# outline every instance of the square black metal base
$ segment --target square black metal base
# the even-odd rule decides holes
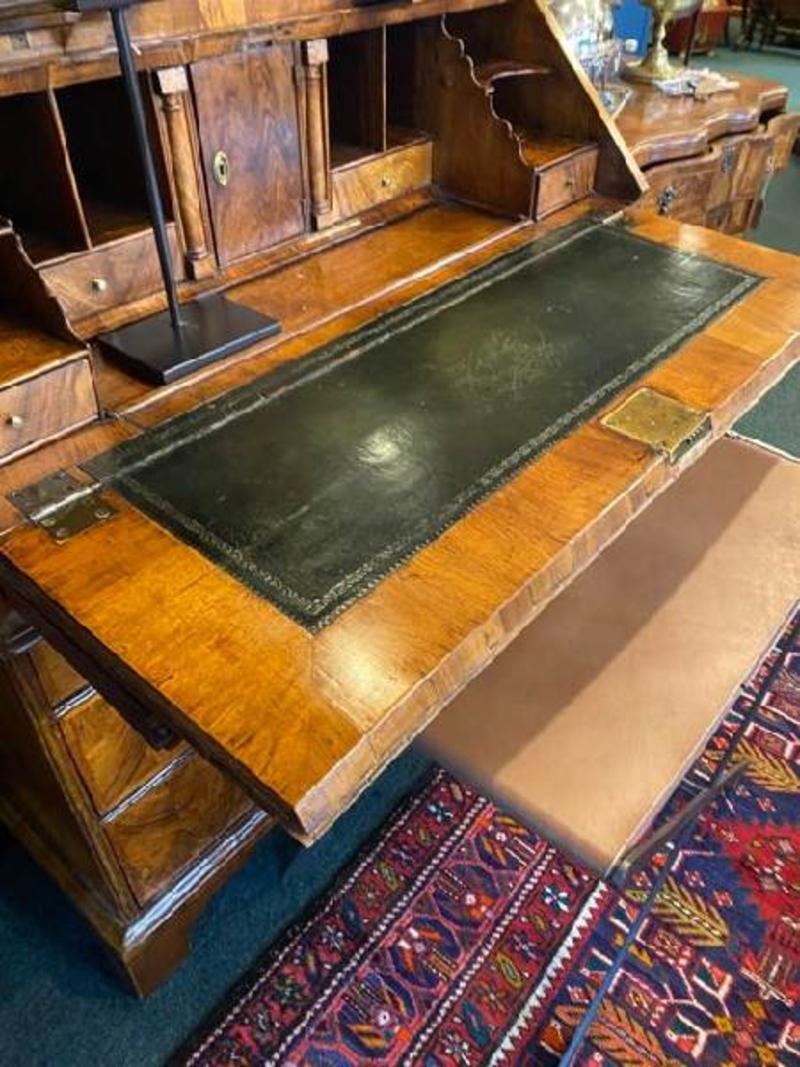
[[[181,305],[180,314],[182,326],[180,332],[174,332],[168,311],[164,311],[115,331],[99,335],[97,339],[110,356],[132,374],[151,383],[162,384],[170,383],[208,364],[221,359],[280,331],[281,327],[277,320],[229,300],[223,294],[211,294]]]

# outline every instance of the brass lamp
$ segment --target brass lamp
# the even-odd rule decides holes
[[[651,82],[671,79],[683,72],[683,68],[674,66],[670,61],[667,49],[664,43],[667,23],[680,14],[691,10],[697,7],[698,0],[642,0],[653,11],[654,19],[652,42],[645,58],[640,62],[627,65],[621,75],[627,80],[643,82]]]

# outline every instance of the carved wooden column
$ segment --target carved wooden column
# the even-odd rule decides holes
[[[190,273],[196,279],[208,277],[216,271],[214,258],[208,246],[205,221],[201,199],[201,189],[198,179],[198,159],[187,104],[189,86],[186,70],[182,66],[157,70],[156,81],[163,104],[163,110],[172,158],[172,167],[177,203],[186,249],[186,256]]]
[[[312,217],[317,228],[322,228],[334,221],[331,186],[328,109],[326,70],[328,59],[328,47],[325,38],[304,42],[302,51],[306,90],[305,95],[307,151]]]

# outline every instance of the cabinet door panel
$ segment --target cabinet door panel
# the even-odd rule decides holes
[[[222,265],[261,250],[300,233],[304,228],[304,185],[296,93],[293,72],[293,45],[280,43],[251,52],[200,61],[191,67],[199,122],[202,156],[208,190],[218,256]]]

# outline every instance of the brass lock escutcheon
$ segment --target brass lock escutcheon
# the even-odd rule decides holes
[[[659,215],[668,215],[673,203],[679,198],[679,190],[673,185],[669,185],[657,195],[656,199]]]
[[[213,172],[214,178],[218,185],[225,187],[229,184],[230,178],[230,162],[226,152],[222,150],[216,152],[213,161]]]

